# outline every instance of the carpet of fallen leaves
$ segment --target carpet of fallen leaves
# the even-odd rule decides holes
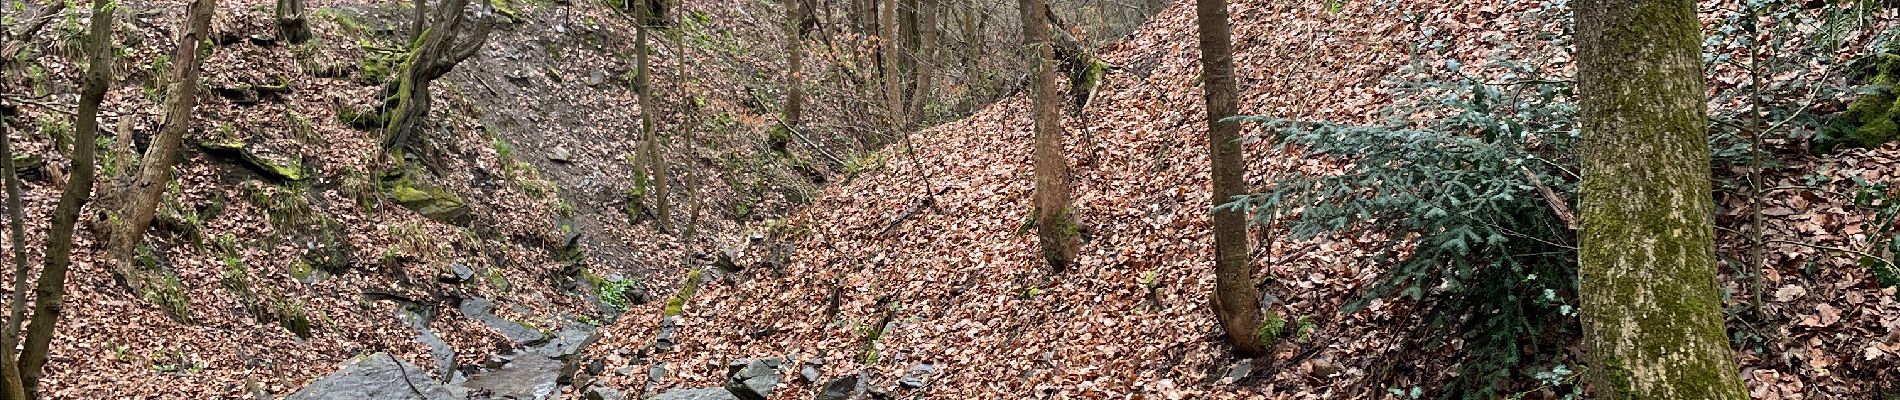
[[[1369,256],[1380,238],[1348,235],[1292,244],[1270,236],[1259,242],[1260,268],[1285,315],[1311,315],[1321,324],[1311,341],[1317,353],[1294,364],[1256,367],[1255,378],[1233,383],[1222,379],[1231,360],[1223,346],[1204,296],[1213,286],[1205,211],[1209,206],[1192,2],[1177,2],[1102,56],[1118,67],[1084,114],[1065,118],[1081,221],[1092,229],[1077,267],[1052,275],[1034,256],[1034,236],[1022,227],[1030,210],[1030,125],[1025,97],[1008,98],[967,119],[942,125],[916,136],[916,148],[886,151],[883,166],[824,192],[811,208],[776,226],[756,227],[762,236],[781,238],[793,246],[789,264],[722,275],[685,302],[675,350],[644,359],[635,355],[657,335],[662,303],[633,308],[592,352],[609,362],[604,384],[637,391],[646,381],[646,363],[666,362],[662,388],[721,384],[728,360],[777,355],[824,360],[825,377],[816,383],[793,377],[780,389],[801,397],[828,379],[866,369],[877,387],[890,387],[912,364],[933,363],[943,371],[925,388],[901,394],[931,398],[1368,398],[1385,396],[1387,388],[1440,383],[1447,370],[1403,367],[1437,365],[1401,340],[1419,323],[1409,302],[1380,302],[1352,315],[1337,312],[1384,268]],[[1498,78],[1492,59],[1527,60],[1551,77],[1572,75],[1563,5],[1545,2],[1347,3],[1335,14],[1315,4],[1244,0],[1232,4],[1244,113],[1366,123],[1393,98],[1390,78],[1422,78],[1462,62],[1476,76]],[[1900,166],[1892,147],[1795,160],[1769,173],[1770,186],[1804,187],[1768,195],[1769,239],[1794,243],[1772,244],[1765,317],[1731,320],[1731,329],[1759,332],[1773,339],[1740,352],[1750,391],[1765,398],[1867,398],[1891,380],[1900,340],[1894,289],[1875,287],[1867,270],[1818,246],[1858,247],[1871,214],[1847,206],[1848,176],[1888,182]],[[1258,144],[1248,150],[1253,183],[1260,184],[1287,170],[1329,171],[1337,164]],[[1747,247],[1733,232],[1747,199],[1726,196],[1723,254]],[[1705,23],[1741,10],[1732,2],[1703,2]],[[1731,309],[1747,302],[1737,277],[1728,276]],[[1735,88],[1735,68],[1720,68],[1714,90]],[[928,195],[939,208],[903,217]],[[874,326],[889,313],[893,325],[873,341]],[[754,247],[748,259],[762,259],[767,251]],[[1278,360],[1300,349],[1282,348]]]

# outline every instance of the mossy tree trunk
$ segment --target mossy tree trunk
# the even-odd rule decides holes
[[[1224,120],[1238,113],[1237,85],[1233,60],[1233,48],[1226,0],[1197,0],[1198,33],[1204,80],[1204,98],[1207,116],[1207,135],[1211,166],[1211,206],[1217,206],[1229,202],[1234,196],[1245,194],[1244,179],[1243,148],[1239,140],[1238,123]],[[1244,357],[1257,357],[1267,353],[1257,332],[1261,323],[1261,307],[1258,294],[1252,281],[1252,266],[1244,211],[1237,208],[1217,208],[1210,215],[1215,245],[1216,286],[1210,303],[1236,353]]]
[[[642,134],[641,150],[645,161],[646,177],[650,182],[656,202],[657,228],[662,232],[670,232],[672,228],[670,223],[671,213],[669,197],[667,168],[661,155],[661,140],[655,128],[654,119],[658,110],[651,93],[651,69],[649,63],[651,21],[660,17],[651,15],[655,8],[645,4],[637,7],[636,44],[636,90],[639,104]],[[645,0],[651,3],[662,0]]]
[[[417,23],[426,23],[426,29],[419,29],[417,43],[404,62],[399,79],[387,92],[391,97],[385,99],[387,116],[382,146],[385,151],[396,151],[410,144],[418,130],[427,119],[431,106],[430,84],[450,72],[461,62],[479,53],[494,25],[492,19],[471,22],[465,10],[470,0],[444,0],[434,8],[432,21],[425,22],[419,17]]]
[[[199,90],[202,56],[209,52],[208,25],[216,6],[216,0],[193,0],[190,4],[172,57],[173,63],[166,96],[160,130],[143,155],[138,170],[133,171],[128,184],[112,197],[117,200],[112,216],[118,220],[111,224],[111,232],[108,242],[108,252],[115,267],[136,295],[145,296],[149,285],[170,272],[146,270],[133,261],[134,251],[152,222],[157,207],[172,177],[173,166],[177,163],[183,138],[192,125]]]
[[[1742,399],[1746,397],[1724,330],[1713,245],[1714,221],[1700,29],[1691,0],[1586,0],[1575,4],[1584,178],[1581,186],[1580,289],[1582,319],[1594,399]]]
[[[1032,159],[1034,171],[1034,205],[1035,221],[1042,258],[1057,272],[1065,271],[1073,263],[1080,246],[1080,240],[1071,199],[1072,191],[1068,161],[1064,153],[1063,136],[1059,111],[1061,100],[1057,92],[1054,53],[1050,38],[1050,25],[1045,15],[1045,6],[1043,0],[1019,0],[1019,9],[1023,23],[1024,47],[1028,50],[1030,64],[1034,70],[1032,81],[1034,145]]]
[[[309,28],[305,0],[277,0],[275,10],[275,16],[281,37],[290,43],[299,44],[306,42],[311,38],[311,32]]]

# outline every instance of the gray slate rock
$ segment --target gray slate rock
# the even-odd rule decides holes
[[[653,345],[656,351],[665,352],[672,350],[676,343],[674,338],[677,333],[678,316],[670,316],[665,318],[661,321],[659,334],[656,337]]]
[[[595,386],[587,389],[583,395],[583,400],[624,400],[625,396],[617,390],[600,386]]]
[[[549,338],[539,330],[521,323],[497,316],[493,313],[494,305],[492,301],[477,297],[462,300],[458,306],[458,310],[463,314],[478,321],[491,328],[495,329],[518,346],[531,346],[544,342]]]
[[[1251,375],[1253,368],[1252,359],[1242,359],[1230,366],[1227,373],[1223,379],[1224,383],[1230,383],[1244,379]]]
[[[779,358],[765,358],[747,361],[742,368],[732,374],[725,388],[741,400],[766,400],[780,382],[778,367],[783,363]]]
[[[390,400],[455,400],[454,396],[445,388],[429,377],[422,368],[396,359],[386,353],[375,353],[346,363],[341,369],[308,385],[287,397],[286,400],[354,400],[367,399]]]
[[[926,386],[930,375],[934,375],[938,368],[931,364],[919,364],[910,368],[899,380],[899,385],[908,389],[917,389]]]
[[[519,354],[511,361],[499,368],[477,372],[461,385],[472,390],[485,389],[496,399],[542,400],[554,398],[558,393],[558,386],[559,373],[562,367],[561,361],[534,354]]]
[[[444,276],[444,280],[450,283],[460,283],[469,281],[475,275],[475,271],[470,267],[464,263],[460,262],[451,263],[449,274]]]
[[[849,375],[832,381],[826,384],[816,399],[819,400],[849,400],[855,398],[864,391],[859,375]]]
[[[668,391],[650,399],[652,400],[736,400],[740,399],[730,392],[723,388],[701,388],[699,389],[680,389]]]

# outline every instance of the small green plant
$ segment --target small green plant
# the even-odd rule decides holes
[[[882,152],[871,152],[846,160],[845,171],[848,175],[855,175],[880,169],[885,165],[885,158]]]
[[[1264,117],[1240,117],[1235,120],[1264,122],[1278,146],[1301,148],[1307,155],[1344,161],[1347,169],[1341,174],[1293,174],[1261,192],[1237,197],[1220,208],[1252,213],[1256,224],[1278,223],[1292,239],[1303,240],[1330,234],[1382,233],[1391,239],[1377,256],[1397,263],[1343,312],[1356,312],[1374,299],[1394,296],[1415,299],[1434,297],[1428,322],[1432,332],[1416,337],[1426,346],[1456,346],[1461,357],[1456,381],[1446,388],[1446,397],[1495,398],[1500,382],[1529,380],[1525,370],[1562,361],[1564,344],[1576,338],[1575,317],[1561,308],[1576,297],[1576,237],[1563,216],[1553,212],[1546,191],[1560,201],[1575,205],[1577,186],[1575,106],[1569,84],[1539,84],[1506,88],[1468,77],[1457,81],[1403,82],[1405,100],[1387,109],[1388,120],[1369,126],[1293,121]],[[1284,321],[1262,327],[1262,335],[1277,337],[1285,330]],[[1502,63],[1525,76],[1535,76],[1536,68]],[[1414,115],[1445,115],[1437,119],[1413,120]],[[1539,299],[1548,292],[1557,302]]]
[[[624,309],[628,306],[630,301],[629,296],[637,289],[639,282],[631,279],[614,279],[612,280],[603,280],[598,286],[598,295],[603,303],[616,309]],[[669,306],[673,303],[669,302]]]
[[[49,115],[42,115],[36,121],[40,128],[40,135],[46,138],[54,145],[56,150],[61,153],[66,153],[70,152],[72,144],[72,127],[66,119],[59,118]]]

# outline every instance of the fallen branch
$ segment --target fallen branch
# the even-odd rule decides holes
[[[933,197],[927,197],[912,201],[910,206],[891,221],[878,233],[877,237],[883,237],[903,222],[918,213],[926,207],[934,204]]]
[[[847,163],[824,148],[808,137],[799,129],[786,123],[777,113],[769,113],[775,121],[779,121],[779,125],[784,127],[796,137],[820,154],[824,156],[838,165],[847,165]],[[764,99],[760,97],[756,92],[748,91],[760,104],[766,104]]]
[[[1520,166],[1522,172],[1538,190],[1549,204],[1555,214],[1566,223],[1567,227],[1573,231],[1580,230],[1580,225],[1578,219],[1572,211],[1566,201],[1559,195],[1547,186],[1542,183],[1540,178],[1534,173],[1528,169]]]

